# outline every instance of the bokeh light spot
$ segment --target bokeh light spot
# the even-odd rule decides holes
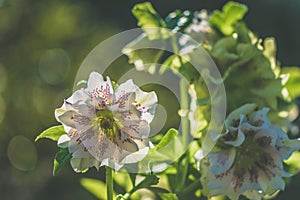
[[[70,69],[70,59],[67,52],[62,49],[52,49],[48,50],[41,56],[39,64],[39,72],[42,79],[43,80],[49,84],[54,85],[58,84],[65,80],[67,76]]]
[[[10,142],[8,146],[8,157],[11,164],[17,169],[23,171],[30,171],[34,169],[36,165],[37,161],[37,152],[35,147],[33,143],[29,139],[24,136],[18,135],[20,136],[15,136]]]

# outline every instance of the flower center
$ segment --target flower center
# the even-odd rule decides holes
[[[251,169],[254,165],[255,167],[256,162],[259,161],[261,156],[260,155],[263,149],[261,149],[261,146],[250,136],[251,137],[247,136],[245,140],[241,146],[237,147],[236,155],[235,159],[236,167],[239,169]]]
[[[106,108],[105,109],[97,110],[95,119],[93,121],[93,126],[99,134],[100,135],[105,136],[112,141],[115,142],[116,138],[116,137],[120,135],[119,129],[115,120],[114,117],[113,112]]]
[[[266,149],[269,145],[271,141],[271,138],[266,136],[256,139],[252,136],[246,135],[244,143],[236,149],[236,156],[234,161],[235,165],[234,172],[233,172],[235,177],[234,184],[234,189],[240,188],[245,180],[245,174],[248,172],[250,176],[250,183],[258,183],[259,172],[262,172],[270,179],[276,175],[270,168],[273,169],[277,167],[277,166],[274,162],[273,158]]]

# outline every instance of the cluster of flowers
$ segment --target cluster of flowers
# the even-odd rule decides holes
[[[136,69],[155,73],[156,67],[153,63],[164,60],[163,66],[169,68],[186,79],[190,82],[188,90],[191,96],[190,109],[188,113],[191,128],[190,132],[193,137],[199,139],[199,149],[194,156],[201,175],[201,182],[204,194],[209,197],[221,195],[226,195],[231,199],[239,199],[241,194],[250,199],[260,199],[279,190],[284,190],[285,183],[283,178],[291,176],[284,168],[283,161],[287,159],[296,151],[300,150],[300,139],[290,140],[286,132],[290,124],[286,119],[293,106],[294,91],[288,84],[288,80],[292,74],[283,70],[276,58],[275,42],[273,38],[268,38],[263,41],[250,31],[242,20],[247,10],[246,6],[234,2],[230,2],[224,6],[223,11],[215,11],[209,14],[205,9],[199,12],[183,11],[178,10],[169,14],[165,20],[161,19],[149,3],[139,4],[133,9],[133,13],[138,20],[140,25],[145,31],[143,35],[130,43],[124,48],[124,52],[130,58],[130,62],[136,65]],[[125,163],[136,163],[143,159],[153,145],[149,138],[150,124],[153,119],[158,99],[155,92],[144,92],[130,80],[116,87],[110,80],[108,76],[105,81],[100,73],[92,72],[87,82],[87,87],[76,91],[72,96],[65,100],[61,108],[56,109],[55,114],[57,121],[63,125],[66,134],[61,135],[58,141],[58,146],[69,151],[71,155],[70,164],[76,172],[82,172],[91,167],[109,166],[118,171]],[[204,99],[209,99],[209,93],[201,75],[187,62],[177,63],[178,56],[191,54],[196,48],[204,48],[216,63],[222,76],[222,82],[225,86],[227,99],[227,117],[224,123],[225,128],[222,134],[207,132],[210,118],[210,103],[198,104]],[[138,45],[146,40],[150,42],[173,39],[163,31],[157,31],[159,27],[171,30],[170,34],[178,32],[185,33],[176,39],[178,52],[166,59],[161,51],[134,49]],[[209,133],[216,143],[210,154],[204,155],[200,147],[202,140]],[[156,31],[147,31],[149,24],[157,27]],[[167,69],[160,69],[161,74]]]
[[[201,105],[198,102],[209,98],[209,93],[202,75],[196,73],[189,63],[184,62],[178,63],[177,55],[167,58],[163,64],[190,81],[189,91],[192,100],[189,115],[191,134],[196,138],[203,139],[206,134],[212,134],[216,141],[216,145],[208,155],[203,155],[202,149],[198,151],[195,156],[201,175],[201,181],[203,188],[203,193],[208,196],[226,195],[232,199],[238,199],[241,194],[250,199],[261,199],[264,195],[269,195],[278,190],[284,190],[285,183],[283,177],[292,176],[283,169],[283,161],[289,158],[292,153],[300,149],[300,143],[298,139],[290,140],[283,129],[287,130],[291,122],[287,118],[293,107],[292,94],[294,89],[288,84],[288,80],[292,75],[294,69],[298,74],[300,69],[282,68],[276,58],[276,47],[274,38],[259,39],[246,25],[242,19],[247,10],[247,6],[233,2],[229,2],[224,6],[222,11],[217,10],[209,14],[205,9],[199,12],[183,11],[177,10],[169,14],[165,20],[160,26],[170,29],[172,33],[180,32],[185,33],[178,40],[178,55],[192,59],[189,55],[198,48],[204,48],[214,60],[222,76],[222,82],[225,86],[227,99],[227,118],[224,123],[227,131],[219,135],[206,131],[209,123],[211,104]],[[141,41],[137,39],[126,47],[126,53],[134,65],[136,60],[146,61],[149,56],[146,51],[137,55],[134,49]],[[144,70],[153,73],[154,69],[136,67],[140,70]],[[139,22],[141,17],[137,12],[136,16]],[[140,23],[142,29],[144,24]],[[157,60],[159,55],[155,54]],[[132,51],[128,51],[131,47]]]

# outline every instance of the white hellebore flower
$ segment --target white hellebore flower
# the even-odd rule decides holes
[[[137,162],[145,157],[149,148],[149,142],[148,138],[150,130],[150,123],[154,116],[157,99],[155,92],[144,92],[130,80],[120,85],[114,91],[109,76],[104,80],[101,74],[92,71],[87,82],[87,88],[83,88],[74,92],[72,96],[65,100],[61,108],[55,110],[56,119],[63,124],[65,131],[69,134],[61,136],[57,144],[61,147],[67,147],[72,154],[71,164],[74,170],[79,172],[93,166],[97,167],[105,165],[113,168],[118,171],[124,164],[129,163]]]
[[[271,194],[278,190],[284,190],[285,185],[283,177],[291,176],[283,168],[283,160],[288,159],[294,151],[299,150],[300,142],[298,139],[290,140],[285,132],[278,126],[271,124],[267,117],[268,107],[261,110],[256,110],[256,104],[246,104],[229,115],[225,123],[227,129],[226,133],[221,135],[216,146],[205,158],[201,159],[201,152],[197,152],[195,158],[200,164],[200,169],[202,173],[201,181],[204,189],[204,193],[208,196],[227,195],[230,199],[237,200],[241,194],[251,199],[261,199],[263,195]]]

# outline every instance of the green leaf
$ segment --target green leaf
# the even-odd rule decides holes
[[[250,30],[248,28],[245,23],[241,22],[240,22],[236,24],[235,29],[236,34],[237,32],[238,37],[238,41],[242,43],[249,43],[250,45],[251,41],[250,34],[251,34]]]
[[[129,175],[131,182],[134,188],[135,185],[136,179],[137,174],[135,173],[129,173]]]
[[[199,106],[210,105],[211,103],[211,102],[210,98],[200,98],[202,99],[197,99],[197,106]]]
[[[288,165],[288,169],[289,173],[294,174],[298,173],[300,169],[300,161],[299,163],[300,157],[300,152],[294,152],[288,159],[283,162],[286,163]]]
[[[131,176],[130,177],[131,173],[126,173],[128,172],[119,171],[121,172],[115,173],[113,175],[114,183],[118,184],[124,191],[118,190],[121,192],[125,192],[130,190],[134,187],[134,183],[131,184],[130,182]],[[136,175],[136,173],[134,173],[131,175]]]
[[[72,158],[72,152],[71,154],[67,148],[61,148],[60,150],[55,156],[54,162],[53,175],[56,175],[59,170]]]
[[[211,24],[215,26],[217,28],[225,35],[231,35],[233,32],[235,23],[243,18],[248,9],[245,5],[235,2],[231,1],[224,5],[222,11],[217,10],[212,13],[210,20]]]
[[[168,177],[168,182],[171,183],[177,183],[175,184],[171,184],[170,186],[172,191],[176,192],[174,193],[179,193],[185,189],[186,185],[186,181],[188,177],[188,175],[189,169],[188,171],[189,165],[189,150],[187,150],[178,160],[171,165],[175,168],[176,168],[176,174],[169,174]]]
[[[220,70],[223,76],[223,80],[226,88],[234,88],[239,87],[242,82],[244,88],[251,88],[247,90],[240,89],[236,90],[231,90],[227,97],[228,106],[227,109],[230,112],[236,108],[246,103],[252,102],[257,104],[260,108],[266,106],[274,110],[278,110],[277,99],[282,97],[281,91],[283,87],[280,78],[276,76],[269,60],[264,55],[262,50],[258,49],[257,44],[241,43],[234,39],[226,36],[226,38],[219,40],[213,48],[212,53],[218,67],[220,65]],[[225,57],[226,53],[228,55],[233,55],[232,59],[228,56]],[[217,43],[221,47],[217,49]],[[236,41],[237,45],[234,45],[234,41]],[[222,40],[223,45],[220,44]]]
[[[212,56],[216,59],[217,63],[215,63],[219,66],[223,67],[228,65],[239,58],[239,55],[237,55],[236,50],[237,40],[231,37],[226,37],[217,41],[213,47],[212,51],[211,52]]]
[[[291,98],[293,99],[299,96],[300,96],[300,68],[298,67],[286,67],[282,68],[281,74],[287,74],[289,77],[285,85],[284,85],[287,89]]]
[[[163,137],[160,141],[155,147],[156,148],[151,149],[151,151],[157,151],[166,146],[178,135],[178,131],[176,129],[172,128],[168,130],[168,131]]]
[[[133,7],[132,12],[134,16],[135,16],[138,21],[138,26],[140,26],[144,31],[150,40],[152,40],[162,38],[168,38],[169,36],[167,29],[162,29],[160,28],[165,28],[167,27],[164,21],[155,10],[149,1],[144,3],[137,4]]]
[[[152,186],[153,185],[154,185],[158,184],[159,180],[159,177],[155,175],[148,175],[143,179],[145,180],[143,180],[131,190],[129,192],[124,195],[118,195],[118,199],[123,199],[121,198],[126,197],[127,200],[128,198],[129,197],[136,191],[143,188],[148,188]]]
[[[173,62],[175,58],[178,58],[178,56],[174,55],[172,55],[168,57],[164,62],[161,67],[159,71],[159,74],[163,74],[167,69],[171,68],[173,71],[172,67],[173,69]],[[177,65],[176,63],[176,67],[180,66],[180,63],[178,63]],[[179,62],[179,58],[178,61]]]
[[[277,51],[275,38],[269,37],[271,38],[265,38],[263,43],[264,49],[263,53],[265,57],[269,60],[270,63],[274,73],[276,76],[277,77],[279,76],[281,69],[279,62],[276,61],[276,51]]]
[[[62,135],[66,134],[66,133],[62,125],[58,125],[60,126],[54,126],[49,128],[41,133],[41,134],[36,137],[35,142],[42,138],[45,138],[50,139],[54,141],[58,141],[58,140]]]
[[[178,198],[176,194],[172,193],[158,193],[158,195],[161,199],[162,200],[178,200]]]
[[[172,193],[166,189],[165,188],[157,187],[149,187],[148,189],[157,195],[162,200],[178,200],[178,198],[176,194]]]
[[[185,148],[183,144],[182,139],[180,136],[176,135],[175,136],[171,136],[172,140],[168,143],[165,143],[166,146],[162,147],[164,145],[159,146],[159,150],[151,149],[150,148],[148,155],[142,160],[147,163],[150,170],[154,173],[159,173],[165,170],[168,165],[168,163],[172,162],[176,159],[184,152]]]
[[[167,189],[159,187],[150,187],[146,188],[153,192],[157,194],[160,193],[169,193],[171,192],[167,190]]]
[[[193,65],[188,62],[189,59],[191,59],[187,57],[189,56],[188,54],[186,55],[181,56],[181,61],[177,55],[173,55],[167,58],[160,69],[160,74],[164,73],[166,69],[170,68],[173,72],[177,74],[181,74],[184,77],[191,83],[198,79],[200,75],[198,71],[195,69]]]
[[[157,64],[161,58],[163,54],[163,50],[162,50],[158,48],[163,48],[165,44],[165,41],[160,39],[150,41],[146,36],[145,34],[142,34],[134,40],[129,43],[122,49],[122,53],[126,54],[127,55],[129,59],[129,63],[130,63],[134,64],[137,70],[140,71],[146,71],[150,73],[150,74],[154,74],[155,73]]]
[[[159,177],[155,175],[150,175],[146,176],[144,180],[139,183],[139,184],[132,189],[135,191],[142,188],[147,188],[153,185],[154,185],[158,184],[159,180]]]
[[[80,183],[82,187],[83,187],[88,191],[99,199],[106,199],[106,184],[103,182],[99,180],[88,178],[82,178],[81,180],[80,178]]]

